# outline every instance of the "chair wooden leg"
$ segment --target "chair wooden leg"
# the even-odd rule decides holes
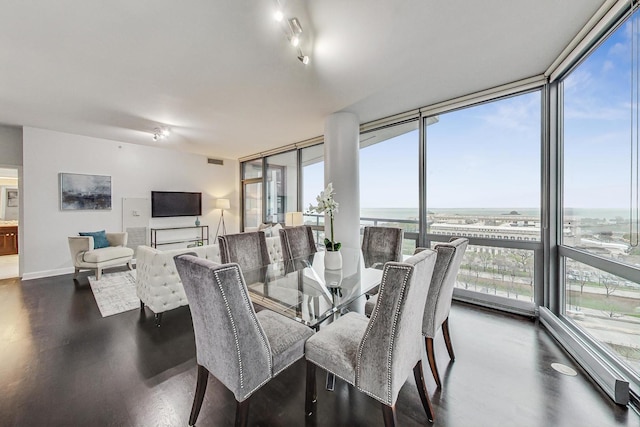
[[[209,372],[204,366],[198,365],[197,382],[192,408],[189,420],[189,426],[194,426],[198,417],[203,401],[207,385]]]
[[[140,308],[141,312],[144,312],[145,307],[144,302],[143,303],[140,299]]]
[[[73,274],[73,279],[77,279],[79,272],[80,272],[80,268],[75,268],[74,275]]]
[[[450,337],[450,334],[448,324],[448,316],[444,321],[442,325],[443,336],[445,341],[446,347],[449,354],[451,360],[454,361],[455,357]]]
[[[101,278],[102,270],[101,268],[97,268],[96,271],[96,279],[98,282]]]
[[[305,412],[307,416],[311,415],[313,412],[313,404],[317,401],[316,384],[316,365],[311,362],[307,361],[306,364],[306,385],[305,408]]]
[[[235,427],[246,427],[248,423],[248,418],[250,398],[248,398],[241,402],[237,402],[236,408],[236,412]]]
[[[131,260],[127,262],[127,265],[128,269],[132,271],[133,269],[132,260]]]
[[[433,376],[437,387],[441,387],[441,383],[436,363],[434,352],[433,342],[433,338],[425,337],[426,352],[431,370]]]
[[[382,405],[382,409],[385,427],[395,427],[397,423],[395,405],[390,406],[383,404]]]
[[[434,413],[426,388],[424,381],[422,365],[421,359],[414,367],[414,377],[423,406],[428,419],[432,423],[434,419]]]

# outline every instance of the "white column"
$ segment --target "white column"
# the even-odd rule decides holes
[[[360,248],[359,230],[360,222],[359,171],[359,119],[354,113],[334,113],[325,120],[324,145],[324,174],[325,186],[331,182],[335,191],[335,199],[339,204],[339,211],[334,218],[334,230],[335,240],[342,243],[343,247]],[[328,216],[325,225],[325,233],[328,238],[330,234]]]

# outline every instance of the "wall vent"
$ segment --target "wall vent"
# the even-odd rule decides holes
[[[222,159],[218,159],[208,158],[208,162],[209,164],[222,165],[224,164],[224,161]]]

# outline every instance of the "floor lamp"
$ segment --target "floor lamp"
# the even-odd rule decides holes
[[[215,237],[216,240],[219,234],[220,228],[221,224],[222,226],[222,235],[226,235],[226,228],[224,220],[224,210],[229,210],[230,208],[230,203],[229,199],[217,199],[216,202],[216,208],[221,210],[221,218],[220,218]]]

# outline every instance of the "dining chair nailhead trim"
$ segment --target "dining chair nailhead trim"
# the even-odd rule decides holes
[[[388,349],[387,360],[387,364],[388,370],[387,377],[388,387],[387,396],[389,404],[391,404],[392,396],[391,387],[392,389],[392,377],[391,373],[392,363],[392,355],[395,339],[397,322],[400,310],[400,304],[398,304],[394,313],[392,330],[391,337]],[[400,302],[404,298],[404,294],[406,289],[406,285],[413,272],[413,268],[407,267],[396,267],[408,270],[404,277],[400,293],[399,300]]]
[[[371,396],[390,405],[392,400],[391,385],[392,352],[396,329],[397,319],[399,314],[400,306],[398,305],[394,313],[391,340],[387,352],[387,400],[361,389],[358,385],[358,389]],[[408,270],[404,277],[400,293],[399,301],[403,298],[407,283],[414,268],[407,266],[385,266],[382,279],[378,299],[382,296],[385,288],[387,273],[390,268],[394,268]],[[359,347],[357,363],[358,365],[362,355],[363,347],[369,336],[371,329],[371,325],[374,324],[380,310],[380,304],[376,304],[374,312],[372,315],[363,339]],[[356,385],[360,383],[359,369],[356,366]]]
[[[240,387],[244,388],[243,368],[241,354],[239,344],[238,334],[234,319],[225,293],[219,277],[219,272],[228,270],[233,268],[231,267],[216,271],[215,276],[216,282],[220,290],[226,309],[228,317],[231,323],[236,349],[239,366],[240,374]]]
[[[244,389],[244,383],[243,366],[239,344],[238,333],[225,292],[220,280],[219,273],[224,271],[233,270],[236,274],[236,279],[240,284],[241,282],[239,266],[235,265],[230,267],[220,269],[215,272],[215,276],[216,282],[221,292],[232,327],[236,348],[240,372],[240,387]],[[269,371],[269,377],[255,388],[247,393],[245,397],[263,385],[271,379],[272,365],[271,357],[270,356],[268,361]],[[271,356],[271,352],[269,346],[265,343],[265,338],[257,324],[257,321],[254,315],[254,325],[257,329],[262,339],[262,344]],[[246,293],[241,287],[242,296],[249,309],[252,310],[252,308],[249,304]]]

